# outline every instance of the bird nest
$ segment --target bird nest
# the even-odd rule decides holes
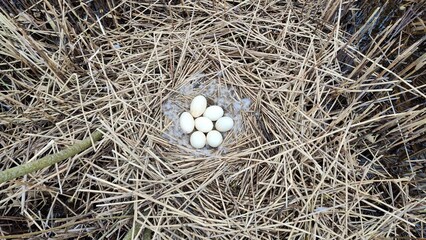
[[[145,239],[306,239],[425,237],[425,127],[425,100],[424,59],[415,51],[425,41],[406,29],[416,26],[421,9],[414,3],[406,3],[399,21],[387,22],[387,27],[376,29],[377,22],[391,5],[384,5],[368,15],[364,22],[354,26],[351,17],[366,7],[331,1],[306,2],[232,1],[125,1],[117,0],[81,2],[30,1],[7,1],[0,12],[0,160],[0,170],[8,169],[57,152],[88,136],[98,128],[104,138],[87,149],[55,165],[0,184],[0,232],[2,238]],[[189,144],[189,137],[179,129],[178,115],[189,107],[191,99],[200,93],[219,105],[234,118],[235,128],[226,135],[220,148],[193,149]]]

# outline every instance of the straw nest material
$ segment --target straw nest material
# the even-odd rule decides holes
[[[334,1],[192,1],[66,1],[3,1],[0,13],[0,169],[5,170],[59,151],[88,136],[98,128],[103,134],[103,139],[84,151],[53,166],[4,183],[0,185],[0,238],[65,239],[137,239],[356,239],[404,237],[425,237],[425,166],[425,53],[421,51],[425,38],[421,3],[398,1],[382,4],[368,10],[368,5]],[[238,122],[236,130],[225,135],[223,146],[217,149],[193,150],[177,126],[176,117],[196,94],[203,94],[224,107]],[[367,15],[360,22],[360,14]]]

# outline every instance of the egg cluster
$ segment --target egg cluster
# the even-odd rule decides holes
[[[190,139],[190,144],[195,148],[203,148],[207,144],[211,147],[217,147],[224,141],[221,133],[229,131],[233,127],[234,123],[232,118],[224,116],[224,110],[219,106],[215,105],[207,107],[207,100],[203,95],[198,95],[192,101],[190,107],[190,112],[183,112],[180,116],[180,126],[183,131],[188,134],[191,134]],[[196,132],[193,132],[195,128]]]

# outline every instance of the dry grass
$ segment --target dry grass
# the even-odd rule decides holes
[[[140,236],[149,229],[153,239],[356,239],[407,237],[412,238],[426,237],[425,123],[425,38],[417,37],[425,32],[421,3],[403,2],[406,9],[397,19],[387,22],[380,18],[388,16],[389,3],[369,12],[363,6],[326,0],[314,3],[261,1],[256,3],[233,1],[151,1],[147,3],[117,0],[80,2],[66,1],[6,1],[0,12],[0,169],[6,169],[58,151],[89,135],[96,128],[104,129],[104,139],[88,150],[55,166],[0,185],[0,233],[3,238],[122,239],[132,226],[141,225],[134,234]],[[212,82],[217,86],[212,94],[219,97],[221,91],[234,89],[232,100],[251,99],[250,108],[239,112],[244,129],[226,136],[223,149],[202,154],[174,141],[167,133],[174,123],[168,118],[164,103],[173,100],[186,101],[204,89],[199,87]],[[354,16],[363,10],[367,17],[364,24],[353,22]],[[185,92],[187,85],[196,87]]]

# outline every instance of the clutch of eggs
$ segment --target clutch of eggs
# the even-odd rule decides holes
[[[223,141],[222,133],[226,132],[232,129],[234,123],[233,119],[224,115],[224,110],[220,106],[214,105],[207,107],[207,100],[203,95],[198,95],[192,100],[189,112],[183,112],[180,116],[179,122],[181,128],[184,133],[191,134],[190,141],[191,146],[195,148],[203,148],[206,144],[212,147],[218,147]]]

